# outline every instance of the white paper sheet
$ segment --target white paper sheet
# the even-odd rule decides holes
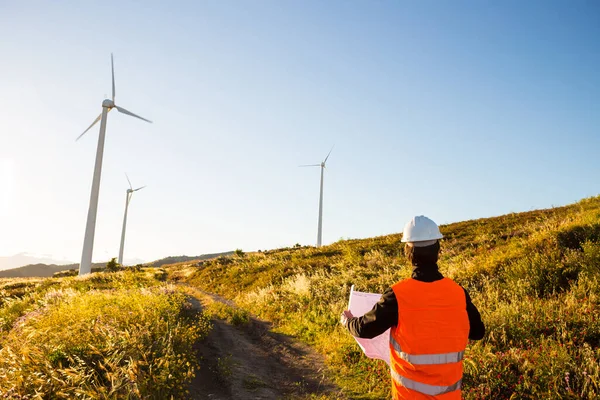
[[[384,360],[390,366],[390,361],[389,338],[390,332],[389,328],[386,332],[372,339],[355,338],[355,339],[367,357],[371,358]],[[354,291],[354,286],[352,286],[350,295],[348,308],[356,318],[362,316],[373,308],[373,307],[381,298],[381,294]]]

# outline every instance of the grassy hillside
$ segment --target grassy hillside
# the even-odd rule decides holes
[[[483,341],[469,344],[465,360],[464,395],[466,399],[517,399],[599,398],[600,391],[600,196],[568,206],[457,223],[441,227],[443,235],[440,271],[468,289],[474,302],[481,312],[488,331]],[[184,281],[231,299],[249,311],[275,323],[278,331],[298,337],[314,346],[326,356],[330,371],[349,397],[359,399],[380,399],[389,396],[389,374],[384,362],[366,359],[352,339],[339,325],[339,315],[346,306],[351,284],[361,291],[382,292],[393,283],[410,275],[410,268],[406,265],[399,234],[368,239],[341,241],[330,246],[281,249],[262,253],[244,254],[193,263],[181,263],[166,267],[170,279]]]
[[[209,259],[216,258],[222,256],[228,256],[233,255],[234,251],[228,251],[228,252],[205,254],[198,256],[172,256],[168,257],[148,263],[148,265],[155,267],[161,267],[165,265],[184,262],[192,261]]]
[[[191,345],[209,332],[209,322],[204,316],[192,313],[186,297],[173,286],[164,282],[166,275],[162,269],[132,270],[111,273],[94,273],[81,278],[75,277],[40,279],[0,279],[0,393],[4,398],[19,399],[43,398],[52,399],[115,399],[119,398],[152,399],[182,398],[186,384],[194,375],[197,360]]]

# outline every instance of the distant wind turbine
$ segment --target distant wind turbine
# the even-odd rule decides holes
[[[321,167],[320,191],[319,210],[318,228],[317,243],[317,247],[320,247],[322,242],[322,223],[323,201],[323,184],[324,170],[328,159],[333,149],[333,146],[330,151],[324,160],[320,164],[304,165],[300,165],[300,167]]]
[[[133,193],[142,189],[147,186],[143,186],[136,189],[133,189],[130,181],[126,173],[126,177],[129,184],[129,188],[126,192],[126,203],[123,222],[122,232],[119,252],[118,263],[122,265],[123,261],[124,245],[127,219],[128,211],[128,206],[131,199]]]
[[[100,120],[100,130],[96,156],[92,187],[83,247],[81,263],[79,269],[79,275],[87,274],[91,272],[91,267],[97,210],[99,194],[100,183],[104,145],[105,139],[107,115],[114,107],[120,112],[137,118],[150,123],[151,121],[141,117],[115,104],[115,91],[114,68],[113,56],[111,52],[112,90],[112,99],[105,99],[102,103],[102,112],[93,122],[76,140],[78,140],[94,126]]]

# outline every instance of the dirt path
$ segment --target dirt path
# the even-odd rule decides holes
[[[190,392],[191,399],[210,399],[214,400],[303,399],[314,398],[343,399],[340,389],[327,380],[322,356],[316,353],[309,347],[288,336],[271,332],[269,323],[252,318],[248,324],[236,327],[217,319],[213,320],[213,329],[207,338],[196,345],[200,360],[201,367],[191,385]],[[195,309],[200,310],[211,300],[222,302],[230,306],[235,306],[231,302],[187,285],[186,290]]]

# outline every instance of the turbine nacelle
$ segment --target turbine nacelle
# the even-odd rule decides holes
[[[298,167],[319,167],[324,168],[326,167],[326,163],[333,149],[333,146],[330,151],[324,160],[319,164],[301,165]]]
[[[102,103],[102,107],[109,108],[109,109],[115,107],[115,105],[114,101],[109,99],[105,99]]]
[[[129,185],[129,189],[127,189],[127,193],[132,193],[136,191],[140,190],[146,187],[146,185],[143,186],[135,189],[133,189],[132,185],[129,179],[127,174],[125,172],[126,178],[127,180]]]

